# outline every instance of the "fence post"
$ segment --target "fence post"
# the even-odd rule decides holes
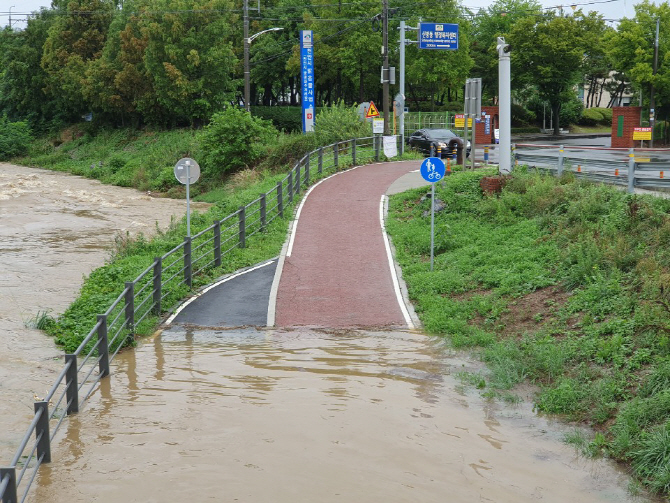
[[[289,171],[287,183],[289,204],[293,202],[293,175],[292,177],[293,170]]]
[[[192,237],[188,236],[184,238],[184,280],[187,286],[191,289],[192,283]]]
[[[334,162],[334,166],[336,171],[340,170],[339,169],[339,143],[335,143],[333,146]]]
[[[261,232],[265,232],[267,218],[266,211],[266,195],[267,194],[264,193],[260,194],[260,214]]]
[[[5,490],[3,494],[1,502],[4,503],[17,503],[18,501],[16,487],[16,467],[7,467],[5,468],[0,468],[0,485],[2,485],[2,481],[8,478],[8,482]]]
[[[66,393],[67,399],[67,413],[68,415],[79,412],[78,389],[77,357],[75,354],[74,354],[65,354],[65,361],[66,365],[69,363],[68,369],[66,373],[66,383],[67,389]]]
[[[557,173],[558,177],[561,177],[563,173],[564,153],[564,146],[560,144],[559,148],[559,152],[558,163]]]
[[[634,193],[635,179],[635,167],[634,148],[630,148],[629,151],[628,175],[628,186],[627,193]]]
[[[153,276],[153,307],[152,312],[156,315],[160,315],[162,308],[162,257],[155,257],[154,261]]]
[[[99,324],[97,333],[99,342],[98,346],[99,360],[99,372],[101,377],[105,377],[109,375],[110,371],[109,366],[109,350],[108,343],[107,320],[107,315],[97,315],[98,322]]]
[[[310,177],[310,159],[309,154],[308,154],[305,161],[304,180],[303,184],[304,183],[306,187],[308,187],[310,183],[309,179]]]
[[[378,135],[374,135],[373,138],[374,147],[375,155],[375,161],[378,162],[380,157],[380,136]]]
[[[277,195],[278,209],[278,213],[280,218],[283,218],[283,198],[282,183],[280,180],[277,185]]]
[[[47,463],[51,463],[50,437],[49,428],[49,416],[48,407],[49,403],[46,401],[39,401],[34,403],[34,409],[35,413],[41,412],[41,413],[36,425],[35,432],[37,440],[37,458],[42,457],[42,462]]]
[[[221,250],[221,223],[217,219],[214,223],[214,263],[215,267],[220,267],[222,263]]]
[[[295,168],[296,173],[294,182],[295,184],[294,191],[295,195],[299,195],[300,191],[300,177],[301,167],[299,161]]]
[[[356,166],[356,140],[355,138],[351,140],[352,156],[352,165],[355,166]]]
[[[125,285],[126,289],[125,300],[125,313],[126,327],[133,335],[135,331],[134,314],[134,282],[126,282]]]
[[[319,175],[321,175],[323,171],[323,147],[319,147],[318,152],[318,171]]]
[[[239,222],[239,248],[246,248],[246,223],[245,212],[246,210],[244,206],[241,206],[238,212]]]

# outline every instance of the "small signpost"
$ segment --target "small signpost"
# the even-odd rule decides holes
[[[635,127],[633,131],[633,140],[651,141],[652,137],[652,127]]]
[[[181,183],[186,185],[187,213],[187,237],[191,237],[190,228],[190,184],[197,182],[200,176],[200,168],[198,163],[194,160],[190,158],[181,158],[174,167],[174,173],[177,180]]]
[[[430,263],[430,270],[433,271],[434,255],[434,220],[435,198],[435,182],[441,180],[445,175],[445,166],[442,160],[436,157],[429,157],[423,161],[420,168],[420,172],[423,179],[431,183],[431,240]]]

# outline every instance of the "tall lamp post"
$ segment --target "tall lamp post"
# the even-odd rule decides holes
[[[9,9],[9,28],[13,27],[12,26],[12,22],[11,11],[15,6],[10,6]]]
[[[248,37],[248,11],[247,2],[245,2],[244,43],[244,93],[245,109],[250,113],[250,68],[249,55],[251,42],[264,33],[283,30],[283,28],[277,27],[267,29]]]

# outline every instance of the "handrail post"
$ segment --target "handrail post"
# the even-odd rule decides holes
[[[356,140],[354,137],[351,141],[352,155],[352,165],[355,166],[356,166]]]
[[[629,151],[628,175],[628,186],[627,193],[634,193],[635,179],[635,165],[634,148],[630,148]]]
[[[563,173],[564,155],[564,145],[560,145],[559,147],[559,151],[558,164],[557,173],[558,177],[561,177]]]
[[[267,211],[266,204],[266,195],[267,194],[264,193],[260,194],[260,214],[261,232],[264,232],[266,228],[267,215],[266,212]]]
[[[65,354],[65,361],[66,365],[69,364],[66,374],[66,383],[67,389],[66,393],[67,399],[67,413],[68,415],[79,412],[78,387],[77,358],[76,354]]]
[[[126,282],[125,285],[126,290],[125,299],[125,315],[126,327],[133,335],[135,331],[134,300],[134,282]]]
[[[162,257],[157,257],[154,259],[153,278],[153,307],[152,312],[156,315],[160,315],[162,308],[161,304],[162,296]]]
[[[46,401],[39,401],[34,403],[34,409],[35,413],[41,412],[35,428],[35,432],[37,441],[37,456],[42,458],[42,463],[51,463],[50,435],[49,430],[49,416],[48,407],[49,403]]]
[[[184,282],[190,289],[192,286],[192,237],[188,236],[184,238],[184,252],[183,256],[184,262]]]
[[[336,171],[340,170],[339,169],[339,143],[335,143],[333,146],[334,162],[334,166]]]
[[[284,214],[283,209],[284,204],[283,203],[283,197],[282,182],[280,181],[277,185],[277,193],[278,209],[278,213],[280,218],[283,218]]]
[[[17,503],[18,500],[16,486],[16,467],[5,467],[0,469],[0,485],[4,479],[8,477],[9,478],[7,486],[2,497],[1,503]]]
[[[98,322],[99,324],[97,333],[99,342],[98,346],[99,360],[99,372],[101,377],[105,377],[109,375],[110,372],[109,363],[108,330],[107,329],[107,315],[97,315]]]
[[[296,174],[294,182],[295,182],[294,192],[296,195],[300,194],[300,171],[301,173],[300,167],[300,163],[298,163],[295,168]]]
[[[288,198],[289,204],[293,202],[293,170],[291,170],[288,175],[287,184],[288,194]]]
[[[306,188],[307,186],[308,188],[310,181],[309,183],[310,173],[310,159],[309,154],[308,154],[305,160],[304,180],[303,182]]]
[[[323,147],[319,147],[318,152],[318,171],[319,175],[321,175],[323,171]]]
[[[239,223],[239,248],[246,248],[246,224],[245,211],[247,209],[243,206],[241,206],[238,211]]]
[[[215,267],[220,267],[222,263],[221,237],[221,224],[219,220],[214,221],[214,239],[213,243],[214,249],[214,263]]]

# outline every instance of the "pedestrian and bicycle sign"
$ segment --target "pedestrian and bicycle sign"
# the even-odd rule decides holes
[[[420,172],[423,179],[429,182],[433,183],[438,181],[445,177],[445,167],[444,163],[440,158],[434,157],[430,157],[425,159],[421,165]]]
[[[437,23],[419,23],[419,49],[426,49],[457,50],[458,48],[459,28],[458,24]]]

